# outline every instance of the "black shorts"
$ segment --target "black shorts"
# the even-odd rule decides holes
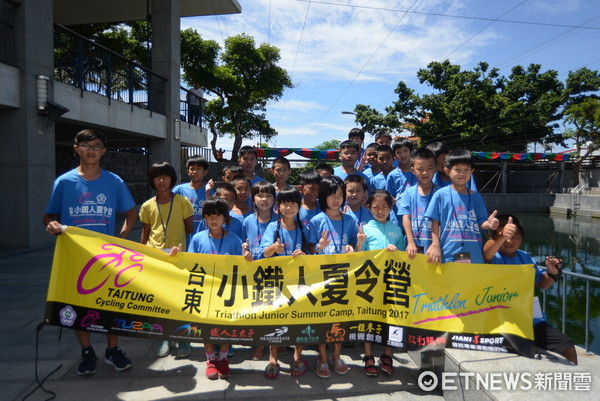
[[[561,354],[570,348],[574,346],[574,344],[571,339],[559,330],[553,327],[545,321],[543,321],[534,325],[534,341],[537,347],[543,349]]]

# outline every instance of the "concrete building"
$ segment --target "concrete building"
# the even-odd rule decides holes
[[[44,232],[41,220],[55,175],[55,146],[71,145],[76,132],[87,127],[98,128],[107,133],[110,147],[143,147],[149,149],[150,160],[170,160],[179,171],[181,146],[206,146],[206,132],[198,126],[181,123],[180,104],[180,17],[240,13],[242,6],[235,0],[0,0],[0,115],[0,163],[4,178],[4,186],[0,192],[2,229],[0,236],[2,247],[36,247],[49,244],[54,240]],[[146,70],[130,63],[125,67],[116,67],[117,62],[126,62],[120,56],[90,44],[98,52],[82,57],[90,43],[66,31],[60,34],[75,41],[77,56],[66,69],[67,45],[55,43],[56,31],[70,25],[144,20],[151,16],[152,30],[151,70]],[[116,83],[115,79],[123,79],[123,84]]]

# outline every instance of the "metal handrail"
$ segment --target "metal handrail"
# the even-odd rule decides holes
[[[185,94],[185,99],[180,99],[180,116],[181,121],[184,121],[191,125],[195,125],[199,126],[203,129],[203,118],[204,106],[207,101],[204,97],[200,97],[200,105],[198,113],[199,113],[197,121],[195,124],[193,124],[193,117],[189,103],[187,100],[187,95],[198,96],[187,89],[180,85],[180,90],[181,94]]]
[[[63,26],[55,24],[55,69],[55,80],[80,88],[81,91],[94,92],[109,99],[109,105],[112,100],[117,100],[132,105],[147,109],[153,112],[165,113],[165,102],[158,100],[164,96],[167,79],[156,74],[147,68]]]
[[[562,276],[569,276],[585,280],[586,294],[585,326],[585,335],[584,346],[586,353],[590,354],[590,342],[589,338],[590,330],[590,315],[591,311],[590,306],[590,282],[600,283],[600,277],[599,277],[563,270]],[[561,285],[560,281],[562,280],[562,287],[560,287],[562,293],[561,314],[562,325],[561,330],[564,334],[566,330],[567,315],[566,310],[566,298],[567,280],[559,276],[558,285]],[[546,311],[546,290],[542,290],[542,307],[544,314]],[[540,267],[545,268],[545,265]]]

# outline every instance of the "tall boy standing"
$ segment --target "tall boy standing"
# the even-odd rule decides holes
[[[473,172],[474,164],[470,150],[452,150],[446,157],[445,173],[450,177],[452,184],[435,192],[428,209],[425,213],[425,217],[432,220],[432,245],[427,253],[430,261],[439,262],[484,263],[481,230],[496,229],[499,223],[495,211],[488,217],[484,203],[479,193],[469,190],[467,184]]]
[[[79,166],[62,175],[55,180],[51,196],[43,220],[47,232],[56,235],[62,234],[61,225],[76,226],[107,235],[114,235],[116,212],[125,212],[126,218],[119,234],[120,238],[127,238],[132,229],[137,217],[133,199],[123,180],[116,175],[101,168],[100,161],[106,150],[106,137],[100,131],[86,129],[76,134],[74,148],[80,159]],[[97,357],[91,344],[90,332],[77,330],[76,335],[82,348],[82,360],[76,372],[81,375],[95,374]],[[118,346],[118,336],[107,334],[108,346],[105,353],[105,362],[112,365],[119,371],[128,369],[132,364]]]
[[[262,177],[257,176],[255,173],[255,169],[258,162],[257,155],[257,151],[255,147],[251,146],[243,146],[239,151],[239,155],[238,162],[243,169],[245,175],[250,181],[252,186],[259,181],[265,181]]]
[[[298,188],[302,196],[302,204],[299,213],[299,217],[303,226],[308,227],[310,220],[319,213],[321,212],[318,202],[319,185],[321,178],[319,174],[315,171],[307,171],[300,174],[299,177],[300,183]]]
[[[344,180],[348,175],[356,174],[362,176],[367,182],[370,188],[370,184],[367,176],[366,176],[360,171],[355,168],[355,163],[358,158],[359,153],[359,149],[358,145],[354,142],[349,140],[345,140],[340,145],[340,149],[339,158],[342,164],[334,169],[334,175]]]
[[[184,196],[190,201],[194,209],[193,220],[194,228],[191,234],[187,235],[186,242],[189,245],[192,235],[197,232],[200,225],[203,221],[202,214],[203,205],[206,199],[207,192],[205,187],[202,182],[208,171],[208,163],[203,157],[193,157],[187,160],[187,173],[190,178],[190,182],[177,185],[173,188],[173,192]]]
[[[277,194],[283,189],[289,187],[288,180],[291,173],[291,166],[289,160],[283,157],[278,157],[273,161],[272,168],[272,173],[275,179],[274,186]]]

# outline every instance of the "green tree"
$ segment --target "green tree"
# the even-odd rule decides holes
[[[464,70],[447,60],[442,62],[433,62],[417,73],[418,80],[431,88],[431,93],[418,96],[403,81],[395,88],[399,99],[385,109],[385,115],[365,105],[357,105],[355,109],[358,123],[370,129],[386,128],[392,131],[398,131],[408,124],[424,144],[440,139],[451,147],[485,151],[524,151],[529,142],[561,143],[564,138],[555,132],[563,115],[563,107],[576,102],[588,92],[600,89],[600,81],[597,73],[584,68],[570,73],[565,84],[558,79],[558,74],[555,70],[542,71],[540,64],[532,64],[527,67],[515,66],[508,77],[501,76],[497,70],[483,61],[471,70]]]
[[[196,82],[206,91],[216,96],[208,102],[204,110],[204,117],[212,134],[211,147],[215,156],[217,138],[229,135],[234,138],[232,154],[236,156],[244,139],[252,139],[260,135],[264,140],[268,140],[278,134],[271,126],[265,116],[267,102],[279,99],[286,88],[292,88],[292,83],[287,71],[279,66],[280,53],[278,48],[264,43],[257,47],[253,38],[245,34],[238,35],[226,38],[223,49],[213,40],[204,40],[194,29],[188,29],[181,32],[181,64],[183,72],[183,79],[190,85]]]
[[[564,137],[573,139],[576,145],[574,168],[574,184],[579,185],[579,171],[584,160],[592,153],[600,148],[600,100],[596,98],[587,98],[581,100],[577,103],[572,104],[566,108],[565,115],[565,123],[570,127],[565,130]]]

